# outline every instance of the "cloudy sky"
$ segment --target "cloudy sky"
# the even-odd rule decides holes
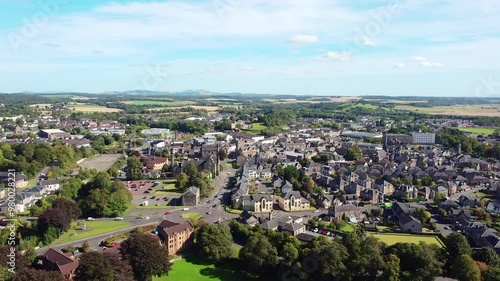
[[[0,92],[37,91],[43,92],[64,91],[102,92],[140,89],[164,91],[180,91],[194,89],[224,92],[325,95],[356,95],[493,96],[500,96],[500,2],[495,0],[406,0],[396,1],[374,0],[205,0],[175,1],[31,0],[0,0]]]

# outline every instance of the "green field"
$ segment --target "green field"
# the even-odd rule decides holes
[[[74,103],[70,103],[72,104],[68,104],[68,108],[71,110],[79,112],[121,112],[122,110],[123,109],[114,108],[110,108],[103,106],[90,104]]]
[[[267,127],[261,123],[254,123],[250,126],[252,127],[247,131],[254,132],[259,132],[265,129],[267,129]]]
[[[421,113],[431,114],[436,115],[444,115],[467,116],[489,116],[496,117],[500,116],[500,104],[486,104],[482,105],[464,105],[444,106],[424,107],[420,107],[405,105],[397,105],[394,109],[400,110],[404,110],[413,111]]]
[[[476,128],[459,128],[460,131],[467,132],[475,134],[486,135],[493,134],[495,131],[495,129],[490,128],[478,127]]]
[[[69,242],[86,238],[102,234],[119,230],[129,227],[130,223],[123,221],[86,221],[87,231],[77,231],[72,229],[60,236],[60,238],[53,242],[53,244],[59,244]]]
[[[153,277],[153,281],[212,281],[216,280],[223,281],[243,281],[258,280],[257,278],[253,278],[247,275],[238,269],[238,265],[233,262],[227,262],[221,265],[205,264],[188,258],[188,260],[184,259],[174,262],[168,276],[157,277]]]
[[[165,101],[145,100],[134,100],[130,101],[126,101],[122,103],[128,104],[141,106],[146,105],[150,105],[166,107],[173,107],[186,106],[196,104],[196,102],[190,101]]]
[[[392,245],[398,243],[413,243],[417,244],[423,242],[430,244],[435,244],[443,248],[443,242],[436,236],[430,236],[406,234],[379,233],[369,233],[369,235],[378,238],[382,242],[386,243],[388,245]]]

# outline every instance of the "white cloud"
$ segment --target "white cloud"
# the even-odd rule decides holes
[[[428,58],[418,56],[414,56],[413,59],[417,64],[418,65],[424,67],[441,67],[445,65],[439,62],[432,62],[427,59]]]
[[[334,61],[346,62],[350,60],[352,55],[352,52],[334,52],[330,51],[332,52],[327,52],[323,57],[323,58]]]
[[[378,43],[375,41],[367,37],[364,37],[363,39],[363,43],[364,45],[373,47],[378,46]]]
[[[307,44],[318,43],[319,41],[319,40],[318,36],[314,35],[295,35],[290,38],[290,42],[293,43],[298,43]]]
[[[256,71],[256,68],[249,66],[244,68],[239,69],[239,71],[246,72],[252,72]]]
[[[394,67],[399,68],[403,68],[406,66],[402,63],[398,63],[394,65]]]

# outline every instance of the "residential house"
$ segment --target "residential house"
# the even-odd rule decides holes
[[[330,207],[328,211],[328,215],[332,217],[333,219],[340,220],[344,218],[350,221],[354,222],[359,221],[366,217],[365,216],[364,212],[363,214],[363,209],[352,204],[345,204],[343,205],[339,205]]]
[[[412,216],[416,213],[416,209],[404,203],[397,202],[393,204],[392,209],[393,214],[396,216],[399,226],[403,232],[414,232],[418,233],[422,232],[422,225],[419,220]]]
[[[48,179],[50,180],[42,180],[38,182],[37,186],[41,187],[44,190],[49,193],[55,192],[56,191],[60,188],[60,184],[58,180],[52,179]]]
[[[194,228],[190,221],[185,221],[180,223],[167,220],[163,219],[159,224],[157,228],[158,234],[161,240],[162,245],[166,247],[169,255],[175,254],[189,245]]]
[[[57,271],[60,272],[64,279],[69,280],[73,278],[75,271],[79,265],[79,260],[75,259],[71,253],[65,254],[52,248],[50,248],[37,258],[37,264],[45,270]]]
[[[241,206],[244,211],[250,211],[258,213],[268,213],[273,211],[273,205],[274,201],[272,195],[260,194],[250,194],[242,197],[242,202]]]
[[[310,209],[310,202],[306,199],[301,196],[300,192],[296,191],[290,191],[286,193],[281,195],[278,199],[279,206],[282,210],[287,211],[295,211],[306,210]]]
[[[402,185],[397,186],[395,189],[394,196],[395,196],[402,199],[414,199],[418,198],[418,191],[415,186],[402,184]]]

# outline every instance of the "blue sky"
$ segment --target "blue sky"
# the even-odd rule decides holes
[[[49,0],[0,0],[0,92],[32,91],[37,92],[71,91],[94,92],[131,90],[176,91],[195,89],[224,92],[318,95],[369,95],[476,96],[500,96],[500,18],[500,2],[493,0],[405,0],[395,1],[373,0],[239,0],[146,1]]]

